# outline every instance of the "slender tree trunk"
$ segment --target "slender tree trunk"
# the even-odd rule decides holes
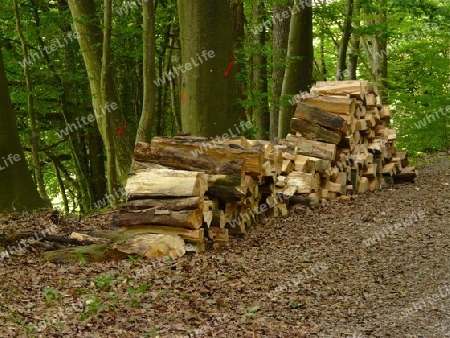
[[[280,100],[282,89],[283,78],[285,73],[285,66],[289,33],[290,21],[286,19],[281,20],[275,20],[273,27],[273,51],[272,92],[272,99],[270,119],[270,139],[273,140],[278,137],[278,124],[280,104]],[[289,12],[289,6],[282,4],[275,4],[274,9],[274,14],[275,18],[282,17],[284,12]]]
[[[319,70],[323,80],[326,81],[328,72],[326,67],[325,54],[324,39],[323,35],[321,35],[320,40],[320,66]]]
[[[110,195],[115,195],[115,189],[124,183],[128,175],[132,158],[134,138],[133,131],[126,122],[119,99],[114,87],[113,74],[109,68],[110,64],[104,62],[110,58],[105,54],[109,49],[109,42],[105,41],[107,45],[104,51],[98,47],[104,45],[99,22],[96,18],[95,4],[93,0],[69,0],[69,7],[73,17],[76,30],[79,34],[79,41],[90,83],[92,101],[99,130],[106,149],[108,185]],[[105,20],[104,25],[107,30],[110,14],[105,14]],[[106,32],[104,38],[108,39],[110,32]],[[105,5],[110,5],[110,0],[106,0]],[[105,11],[109,9],[105,6]]]
[[[347,68],[347,55],[348,45],[350,40],[352,27],[353,4],[353,0],[347,0],[347,10],[345,22],[341,41],[339,46],[339,50],[337,66],[336,75],[336,80],[344,80],[345,77],[344,74]]]
[[[295,108],[288,101],[293,95],[299,92],[308,91],[312,82],[313,60],[313,34],[312,7],[305,6],[304,2],[299,0],[295,0],[294,13],[291,17],[289,38],[287,55],[288,63],[283,81],[280,113],[279,118],[279,138],[284,138],[289,131],[290,123]]]
[[[255,47],[255,54],[253,57],[253,77],[254,89],[253,94],[257,97],[257,102],[254,111],[256,126],[257,128],[256,139],[268,139],[270,126],[270,117],[268,103],[268,98],[267,94],[268,90],[267,71],[267,59],[264,53],[266,38],[266,33],[264,29],[258,33],[257,40],[257,44]],[[265,7],[263,2],[261,2],[253,8],[253,12],[254,22],[265,21]]]
[[[356,80],[357,78],[356,74],[358,62],[358,56],[360,52],[360,34],[353,32],[351,39],[351,51],[349,57],[349,80]],[[360,0],[354,0],[354,5],[353,26],[356,30],[360,28]]]
[[[379,19],[379,23],[381,27],[381,31],[378,38],[379,42],[379,47],[380,51],[387,51],[388,45],[388,29],[387,25],[388,15],[388,5],[387,0],[379,0],[381,7]],[[383,104],[387,104],[389,102],[388,91],[388,56],[382,58],[379,62],[379,81],[377,82],[380,92],[380,96]]]
[[[245,21],[244,0],[230,0],[230,5],[232,14],[233,38],[235,49],[236,52],[243,51],[243,46],[245,38]],[[242,81],[236,80],[236,92],[237,98],[241,101],[245,101],[245,81],[241,80]],[[235,102],[235,110],[237,111],[240,120],[246,120],[245,107],[242,103]],[[239,74],[245,73],[245,62],[236,62],[235,67],[236,74],[237,74],[239,80]]]
[[[239,121],[239,114],[235,111],[236,93],[236,74],[234,64],[233,40],[229,2],[221,0],[178,0],[178,6],[180,21],[180,32],[183,69],[179,68],[182,78],[181,90],[184,96],[181,108],[183,131],[200,136],[221,136],[230,129],[234,135],[235,127]],[[188,64],[192,69],[187,71],[183,66]]]
[[[81,197],[79,201],[80,209],[82,213],[91,211],[93,202],[93,198],[92,194],[90,177],[95,181],[99,176],[88,176],[88,167],[82,168],[82,162],[81,158],[84,150],[74,135],[69,135],[68,140],[73,161],[75,174],[78,179],[76,182],[77,187],[80,191]],[[65,81],[61,77],[56,70],[48,54],[44,52],[43,57],[48,67],[56,81],[61,85],[62,90],[59,98],[63,117],[66,124],[70,123],[72,115],[70,109],[70,104],[71,90],[71,86]],[[45,44],[42,38],[40,27],[41,27],[40,13],[37,1],[32,0],[33,6],[33,14],[35,21],[37,39],[40,47],[43,51]],[[64,50],[65,66],[72,64],[75,62],[69,45],[65,43]],[[68,10],[68,3],[64,0],[58,0],[57,5],[58,10],[63,16]],[[61,31],[68,36],[72,33],[70,25],[66,24],[60,24]],[[84,131],[79,131],[79,133],[84,133]],[[98,175],[102,175],[100,172]]]
[[[362,36],[360,40],[371,66],[371,73],[372,81],[377,85],[380,92],[381,99],[384,104],[388,102],[387,84],[388,68],[388,57],[387,42],[388,38],[387,21],[387,0],[380,0],[377,5],[379,9],[377,13],[366,13],[377,18],[374,20],[369,20],[367,24],[375,26],[375,34],[371,36],[371,42],[370,47],[366,38]]]
[[[156,86],[154,82],[156,77],[155,62],[156,35],[155,30],[155,8],[154,1],[151,0],[147,2],[143,1],[142,3],[143,9],[143,107],[139,125],[136,137],[136,142],[150,142],[153,134],[153,123],[156,112],[155,111]]]
[[[40,197],[29,171],[23,150],[21,146],[12,105],[10,98],[1,48],[0,45],[0,102],[2,102],[2,109],[0,109],[0,159],[0,185],[2,189],[0,196],[0,213],[15,211],[33,210],[41,208],[50,208],[51,204]]]
[[[106,107],[110,91],[109,86],[114,84],[109,81],[110,77],[110,62],[111,60],[110,55],[111,33],[112,0],[104,0],[103,37],[103,44],[101,68],[100,86],[101,104],[102,107]],[[104,141],[106,149],[107,159],[107,178],[108,190],[111,198],[110,202],[112,206],[117,206],[118,200],[115,192],[121,187],[117,173],[117,168],[115,163],[116,153],[114,142],[112,141],[114,137],[114,130],[113,132],[114,125],[109,118],[105,118],[105,134],[106,136]]]
[[[50,199],[46,191],[43,174],[40,162],[39,147],[39,130],[37,124],[37,119],[34,104],[34,96],[32,83],[28,63],[24,61],[23,65],[27,91],[27,99],[28,113],[31,125],[31,133],[30,142],[32,153],[32,160],[35,177],[40,195],[42,199],[50,203]],[[16,29],[21,43],[24,60],[28,60],[28,48],[22,30],[17,0],[13,0],[14,8],[14,13],[16,21]]]

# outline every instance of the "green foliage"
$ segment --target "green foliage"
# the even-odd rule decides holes
[[[61,296],[58,290],[51,287],[46,287],[44,290],[44,294],[46,306],[50,307],[54,305],[56,301],[58,301],[61,297]]]
[[[110,275],[106,275],[104,276],[98,276],[94,277],[95,286],[100,290],[104,291],[109,290],[112,285],[113,285],[113,281]]]
[[[82,266],[86,265],[86,261],[87,262],[82,252],[77,252],[77,255],[78,261],[80,265],[81,266]]]

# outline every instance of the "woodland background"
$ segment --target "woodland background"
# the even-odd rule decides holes
[[[252,122],[253,128],[242,133],[245,137],[263,139],[283,137],[294,108],[291,102],[295,94],[306,94],[314,82],[326,80],[366,79],[377,85],[381,92],[383,103],[389,104],[394,116],[392,124],[399,129],[398,149],[407,149],[412,155],[448,149],[448,116],[435,113],[449,106],[450,34],[450,3],[446,0],[371,0],[302,1],[298,0],[189,0],[141,1],[101,0],[3,0],[0,5],[0,61],[1,86],[0,157],[23,153],[24,161],[0,172],[0,182],[4,190],[0,199],[0,210],[17,210],[13,203],[18,191],[34,199],[35,185],[41,199],[59,205],[66,213],[75,212],[87,213],[110,204],[115,205],[123,196],[122,186],[130,169],[134,141],[148,141],[155,135],[173,136],[180,132],[216,137],[243,120]],[[204,50],[213,50],[216,56],[178,76],[168,77],[163,85],[157,85],[157,81]],[[94,110],[105,114],[88,123],[80,123],[72,132],[61,133],[67,126],[93,114]],[[117,105],[117,109],[104,110],[108,103]]]

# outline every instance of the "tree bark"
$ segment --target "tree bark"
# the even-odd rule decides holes
[[[272,91],[272,100],[270,116],[270,139],[273,140],[278,136],[278,124],[280,104],[280,100],[282,89],[283,78],[285,71],[285,66],[287,47],[289,36],[289,20],[285,19],[281,20],[275,20],[273,27],[273,52]],[[277,18],[283,15],[284,12],[289,11],[289,6],[280,3],[274,5],[274,16]]]
[[[289,131],[290,121],[294,112],[294,107],[288,102],[288,98],[300,91],[308,91],[312,81],[313,61],[313,36],[312,7],[305,6],[303,1],[295,0],[294,13],[291,17],[289,39],[287,55],[289,64],[287,65],[282,87],[282,104],[280,108],[278,138],[284,138]]]
[[[155,27],[155,6],[153,0],[149,1],[142,1],[143,11],[143,104],[142,113],[139,124],[136,137],[136,142],[150,142],[153,134],[153,123],[156,112],[155,100],[156,98],[156,86],[154,82],[156,77],[155,64],[155,50],[156,46]]]
[[[256,139],[268,139],[270,126],[270,118],[267,93],[268,92],[267,69],[267,59],[264,53],[266,38],[266,33],[264,28],[258,34],[256,43],[254,48],[255,52],[253,56],[253,69],[252,74],[254,86],[253,94],[256,98],[256,105],[253,112],[257,130]],[[259,2],[253,9],[254,22],[265,21],[265,7],[263,2]]]
[[[133,133],[130,127],[124,124],[125,119],[118,96],[115,90],[112,72],[108,70],[105,74],[106,67],[110,67],[110,63],[102,67],[102,61],[103,55],[102,50],[97,46],[102,46],[102,32],[100,28],[100,24],[96,16],[95,5],[93,0],[69,0],[69,7],[73,17],[75,27],[80,36],[78,40],[81,48],[90,83],[93,107],[96,113],[95,115],[101,136],[106,149],[108,173],[108,181],[109,194],[113,195],[118,186],[124,184],[128,174],[132,158],[133,146]],[[102,84],[102,75],[103,77],[103,87]],[[114,104],[114,108],[110,107]]]
[[[50,199],[46,191],[42,169],[41,168],[39,150],[39,130],[37,124],[37,119],[34,107],[34,97],[33,88],[28,62],[23,62],[27,93],[27,107],[31,125],[31,134],[30,141],[33,167],[36,181],[41,198],[50,203]],[[17,0],[13,0],[14,8],[14,12],[16,23],[16,28],[22,48],[24,60],[28,60],[29,57],[27,44],[23,35],[22,30]]]
[[[230,6],[232,15],[233,37],[234,45],[236,51],[243,51],[243,44],[245,37],[245,21],[244,0],[230,0]],[[245,101],[245,83],[242,79],[241,81],[237,80],[236,83],[236,92],[237,98],[241,101]],[[236,102],[235,109],[238,114],[240,120],[246,120],[245,108],[243,104],[239,102]],[[240,74],[245,72],[245,67],[244,63],[236,63],[235,68],[236,74]]]
[[[372,80],[377,86],[380,94],[381,100],[384,104],[388,103],[387,83],[388,67],[388,57],[387,42],[388,38],[387,23],[387,0],[380,0],[376,7],[379,8],[377,13],[370,12],[371,8],[367,11],[366,15],[376,16],[377,19],[373,20],[368,20],[368,24],[375,27],[375,34],[371,36],[371,44],[369,45],[367,38],[363,37],[360,40],[371,66],[371,74]]]
[[[233,38],[231,22],[231,13],[228,1],[218,0],[178,0],[182,59],[183,63],[181,92],[184,98],[181,105],[182,123],[182,130],[198,136],[214,136],[221,135],[239,122],[239,113],[235,110],[236,96],[236,74],[234,64]],[[183,70],[188,62],[192,70]]]
[[[40,196],[30,174],[21,145],[11,101],[10,99],[8,87],[1,48],[0,49],[0,101],[4,107],[0,111],[0,158],[3,158],[0,162],[0,185],[3,190],[0,196],[0,212],[35,210],[41,208],[48,208],[52,206],[49,203],[44,201]],[[8,155],[11,160],[8,160]]]
[[[349,57],[349,80],[356,80],[356,74],[358,63],[358,57],[360,50],[360,34],[353,31],[351,39],[351,49]],[[360,0],[354,0],[353,19],[353,25],[354,29],[360,29]]]
[[[346,62],[347,58],[347,53],[349,41],[350,41],[352,26],[353,2],[355,0],[347,0],[347,11],[346,15],[344,28],[341,41],[339,46],[338,63],[337,61],[336,79],[337,81],[344,80],[345,76],[345,72],[347,68]]]

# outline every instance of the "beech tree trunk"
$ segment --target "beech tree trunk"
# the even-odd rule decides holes
[[[107,40],[103,42],[101,26],[96,14],[94,0],[69,0],[69,6],[74,22],[75,29],[81,36],[78,38],[90,83],[93,107],[96,113],[95,115],[99,130],[106,149],[108,186],[110,195],[115,197],[115,193],[125,182],[131,165],[133,149],[133,132],[127,124],[121,107],[119,98],[114,87],[113,74],[109,68],[110,64],[103,64],[110,58],[104,53],[109,53],[109,38],[110,32],[108,26],[111,14],[105,13],[104,24],[107,30],[103,38]],[[110,0],[105,0],[105,11],[109,11]],[[101,47],[105,44],[103,52]]]
[[[294,107],[288,102],[288,99],[299,92],[308,91],[312,81],[313,61],[313,34],[312,7],[305,6],[304,2],[299,0],[295,0],[294,13],[291,17],[289,38],[287,56],[289,64],[287,65],[282,87],[282,104],[280,108],[278,138],[284,138],[289,131],[290,121],[294,112]]]
[[[285,64],[289,34],[289,19],[284,19],[282,20],[275,20],[273,27],[273,54],[272,89],[272,100],[270,116],[270,139],[272,140],[278,136],[278,123],[280,104],[280,100],[282,89],[283,78],[285,71]],[[274,16],[277,18],[282,16],[284,12],[289,11],[289,6],[280,3],[274,6]]]
[[[142,1],[143,11],[143,107],[136,137],[136,142],[150,142],[152,137],[153,123],[156,112],[156,107],[155,103],[156,95],[156,86],[154,82],[156,77],[155,52],[156,45],[155,28],[155,6],[153,0],[149,1]]]
[[[349,41],[350,41],[352,25],[353,3],[354,0],[347,0],[347,10],[344,28],[341,41],[339,46],[339,50],[337,66],[336,73],[336,80],[344,80],[345,76],[345,72],[347,68],[347,53]]]
[[[256,139],[268,139],[269,135],[270,121],[267,92],[268,91],[267,68],[267,59],[264,53],[266,38],[266,34],[265,29],[262,29],[255,38],[256,38],[255,49],[255,53],[253,57],[253,84],[254,82],[253,94],[256,98],[256,105],[254,109],[254,114],[257,130]],[[265,21],[265,7],[263,1],[253,7],[253,17],[255,22]]]
[[[20,140],[11,103],[3,60],[2,52],[0,47],[0,102],[2,102],[2,109],[0,109],[0,159],[0,185],[2,189],[0,196],[0,213],[12,211],[16,212],[20,211],[33,210],[41,208],[51,208],[50,204],[41,198],[33,181],[28,168],[24,153],[20,144]]]
[[[183,69],[177,69],[182,77],[181,93],[182,97],[181,110],[183,131],[199,136],[220,136],[239,122],[239,112],[235,110],[236,96],[236,74],[234,64],[235,57],[234,52],[231,15],[229,2],[221,0],[178,0],[178,8],[179,12],[182,62]]]

